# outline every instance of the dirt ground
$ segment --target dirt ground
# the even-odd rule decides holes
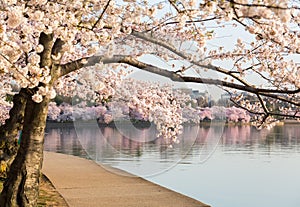
[[[40,194],[38,200],[37,207],[68,207],[67,203],[66,202],[62,196],[58,193],[52,184],[46,176],[42,175],[40,183]],[[0,181],[0,192],[2,191],[3,183],[3,181]]]
[[[45,207],[43,206],[52,207],[68,207],[67,203],[66,202],[63,198],[56,190],[52,184],[46,176],[42,175],[40,187],[40,193],[38,201],[37,207]]]

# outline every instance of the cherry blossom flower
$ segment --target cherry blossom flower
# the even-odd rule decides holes
[[[38,103],[42,102],[43,98],[41,94],[37,93],[32,96],[33,102],[34,100],[37,104]]]

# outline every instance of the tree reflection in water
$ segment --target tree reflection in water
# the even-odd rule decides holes
[[[259,131],[252,127],[247,125],[239,126],[226,126],[222,129],[218,126],[185,126],[183,135],[180,138],[180,142],[172,147],[161,138],[155,137],[156,131],[154,125],[147,128],[136,130],[134,132],[126,130],[126,125],[123,129],[110,127],[91,127],[88,125],[74,128],[71,124],[61,124],[52,126],[49,124],[46,130],[45,149],[49,151],[59,152],[78,156],[87,157],[102,163],[110,163],[133,162],[137,165],[144,161],[148,164],[159,163],[165,163],[164,168],[168,168],[179,162],[191,162],[188,160],[206,159],[212,154],[215,146],[209,146],[210,139],[217,139],[211,144],[216,145],[216,142],[223,152],[235,152],[239,153],[243,152],[258,151],[268,152],[273,151],[280,151],[281,153],[288,150],[299,150],[300,132],[300,128],[295,125],[277,126],[270,130],[263,130]]]
[[[97,151],[97,147],[102,150],[109,148],[115,152],[134,157],[142,156],[144,152],[154,152],[165,153],[169,151],[173,152],[177,151],[184,154],[187,150],[199,150],[207,141],[208,135],[213,136],[218,136],[221,134],[216,132],[219,126],[185,126],[183,135],[180,138],[180,142],[172,147],[161,138],[155,137],[156,129],[152,127],[138,130],[126,136],[114,128],[110,127],[90,128],[86,126],[80,129],[75,130],[73,124],[61,124],[53,126],[49,124],[46,130],[45,147],[46,151],[54,151],[69,154],[86,156],[85,152],[91,155]],[[300,128],[296,125],[277,126],[270,130],[259,130],[247,125],[241,126],[225,126],[218,145],[224,146],[221,149],[244,148],[248,149],[252,146],[258,146],[262,148],[268,148],[271,146],[284,149],[290,149],[299,148],[300,138]],[[190,149],[186,148],[191,147]]]

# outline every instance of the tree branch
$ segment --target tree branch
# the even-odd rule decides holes
[[[39,44],[43,45],[44,49],[40,54],[41,59],[40,66],[42,68],[46,66],[50,67],[52,63],[51,59],[51,55],[53,43],[53,34],[45,34],[43,31],[40,35],[39,40]]]
[[[246,87],[251,88],[255,88],[255,87],[248,83],[239,76],[225,69],[215,66],[211,64],[202,64],[198,61],[196,61],[190,60],[189,56],[178,50],[173,46],[170,44],[166,42],[152,37],[151,35],[135,31],[132,31],[131,35],[144,40],[155,44],[163,47],[167,49],[182,58],[188,60],[193,64],[199,67],[208,69],[219,72],[226,75],[230,76],[241,83]],[[273,89],[259,89],[259,93],[274,93],[291,94],[295,94],[300,92],[300,87],[299,89],[293,90],[285,90],[285,91]]]
[[[260,95],[280,100],[292,104],[296,106],[300,106],[300,102],[296,102],[287,98],[288,97],[283,97],[277,94],[283,93],[286,94],[294,94],[299,93],[300,89],[296,90],[288,90],[284,91],[280,90],[272,89],[257,88],[254,86],[247,86],[231,82],[224,81],[216,79],[204,78],[188,76],[183,76],[175,72],[155,66],[148,64],[142,62],[130,56],[116,55],[112,57],[94,56],[93,57],[80,59],[67,64],[58,66],[58,67],[61,72],[60,77],[84,67],[94,66],[98,63],[102,62],[103,64],[118,63],[123,63],[145,71],[165,77],[170,79],[176,82],[188,82],[204,84],[215,85],[243,91],[251,93],[256,95]]]
[[[245,81],[238,76],[234,74],[230,73],[230,71],[223,69],[219,67],[214,66],[210,64],[201,64],[200,61],[194,61],[189,59],[191,59],[188,55],[183,53],[183,52],[178,50],[173,46],[170,44],[166,42],[152,37],[151,35],[135,31],[132,31],[131,35],[135,36],[136,37],[160,46],[161,46],[177,55],[182,58],[188,60],[192,63],[202,68],[204,68],[219,72],[223,74],[229,75],[241,83],[247,86],[251,85]]]
[[[108,1],[105,6],[102,12],[96,22],[93,24],[92,29],[93,30],[103,17],[105,12],[109,6],[109,5],[111,1],[112,0],[108,0]]]
[[[286,10],[291,8],[288,7],[283,7],[270,5],[262,4],[258,4],[252,3],[254,4],[240,3],[233,0],[226,0],[229,2],[235,5],[243,6],[248,7],[262,7],[271,9],[275,9]],[[295,8],[297,8],[296,6]]]

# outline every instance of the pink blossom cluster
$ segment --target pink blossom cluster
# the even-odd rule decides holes
[[[0,125],[4,124],[5,122],[5,120],[9,118],[9,111],[11,108],[11,106],[2,104],[0,104]]]
[[[276,89],[283,91],[300,87],[299,64],[294,61],[291,55],[299,55],[300,51],[300,9],[298,1],[284,0],[279,1],[271,0],[199,1],[191,0],[154,2],[129,0],[119,1],[89,0],[62,0],[58,1],[36,0],[6,0],[0,2],[0,72],[1,82],[7,84],[17,84],[19,88],[37,89],[31,94],[33,100],[38,103],[46,97],[53,98],[57,93],[69,97],[74,97],[74,102],[91,101],[98,105],[112,101],[118,102],[122,101],[127,104],[127,108],[120,109],[116,106],[104,106],[108,109],[103,120],[108,123],[116,116],[130,115],[140,119],[147,119],[155,123],[161,134],[172,139],[181,131],[181,123],[185,120],[197,120],[197,116],[189,114],[196,109],[185,108],[183,100],[172,91],[171,87],[158,84],[146,87],[145,83],[128,81],[123,82],[122,76],[126,75],[121,69],[126,68],[115,56],[130,56],[123,63],[145,70],[150,69],[136,60],[144,55],[152,55],[164,61],[166,68],[155,68],[163,76],[174,69],[172,61],[185,62],[189,69],[201,75],[209,69],[221,74],[228,83],[237,82],[246,87],[254,85],[253,81],[249,84],[245,76],[256,73],[266,84],[260,88],[267,89]],[[49,118],[63,120],[80,118],[87,119],[101,115],[93,109],[84,111],[79,107],[75,109],[69,106],[56,106],[52,103]],[[213,119],[225,113],[216,109],[197,109],[200,120]],[[218,41],[223,35],[222,28],[228,28],[231,32],[246,33],[230,42],[232,47],[228,47],[228,41]],[[47,58],[48,66],[42,66],[44,52],[51,51],[53,43],[59,39],[64,42],[60,50]],[[246,121],[250,118],[238,109],[231,109],[227,116],[230,121]],[[246,102],[240,106],[258,113],[262,112],[263,104]],[[73,72],[60,77],[64,65],[69,63],[76,68]],[[3,102],[7,94],[12,93],[12,88],[1,85],[0,97]],[[79,65],[91,61],[96,56],[103,57],[89,69]],[[43,44],[40,38],[42,34],[52,38],[49,45]],[[272,119],[257,115],[257,121]],[[225,61],[230,61],[229,67],[223,69]],[[110,64],[110,68],[104,68],[103,64]],[[183,76],[191,74],[181,70]],[[192,43],[190,47],[183,47],[187,43]],[[59,112],[60,107],[65,107]],[[154,63],[151,69],[156,67]]]
[[[212,111],[210,108],[206,107],[207,108],[200,109],[197,111],[199,116],[199,120],[213,120],[214,118]]]
[[[15,93],[11,92],[12,90],[12,85],[10,84],[11,78],[7,78],[6,80],[4,77],[4,80],[1,80],[0,85],[0,125],[5,123],[5,120],[9,118],[9,110],[11,109],[12,105],[13,104],[7,101],[7,97],[8,95],[13,96],[14,94]],[[1,69],[1,65],[0,67]],[[1,70],[0,72],[1,74]]]
[[[266,128],[269,129],[273,127],[278,121],[279,120],[274,117],[269,115],[264,114],[267,102],[268,101],[269,104],[274,104],[274,106],[280,106],[280,101],[271,101],[261,99],[261,101],[255,99],[251,96],[247,98],[244,97],[242,93],[233,97],[232,98],[233,101],[241,106],[244,110],[250,112],[248,113],[252,113],[251,120],[251,124],[257,128],[258,129]],[[289,114],[290,115],[293,113],[296,115],[297,110],[293,109],[293,112],[291,110]],[[281,111],[282,114],[285,114],[285,110]],[[279,107],[279,110],[283,109],[285,107]]]
[[[48,114],[47,119],[50,120],[59,120],[58,116],[59,117],[62,110],[61,111],[61,107],[58,107],[56,103],[54,102],[50,102],[48,108]]]
[[[225,120],[229,122],[238,122],[249,123],[251,118],[250,114],[247,111],[240,108],[235,107],[231,107],[227,108],[219,106],[212,106],[214,107],[210,107],[200,108],[201,107],[193,108],[189,108],[189,110],[185,110],[188,108],[184,108],[183,113],[184,111],[183,115],[186,119],[185,120],[186,122],[199,123],[202,121],[209,120]]]
[[[130,32],[132,27],[136,27],[142,23],[141,19],[146,18],[149,14],[149,9],[141,5],[131,5],[127,3],[121,4],[111,1],[108,6],[106,1],[100,1],[96,0],[86,1],[81,0],[69,1],[64,0],[60,1],[9,1],[1,1],[0,22],[0,54],[1,76],[8,76],[13,78],[21,88],[33,88],[43,84],[49,84],[52,78],[49,66],[40,67],[41,58],[40,55],[44,50],[44,45],[40,44],[39,39],[41,33],[47,34],[52,34],[54,40],[58,38],[65,42],[61,50],[58,54],[52,54],[51,61],[55,64],[66,63],[80,58],[94,55],[99,47],[108,45],[116,38],[128,35],[129,34],[120,31],[123,29]],[[39,89],[32,97],[34,101],[41,102],[44,96],[48,96],[52,97],[56,94],[52,87],[47,88],[45,87]],[[97,21],[97,15],[101,13],[107,5],[108,7],[102,19]],[[131,9],[133,12],[126,12]],[[111,29],[103,29],[107,27]]]
[[[199,118],[198,110],[194,109],[196,108],[191,107],[191,105],[186,105],[188,106],[184,107],[181,109],[182,113],[183,123],[199,123],[200,119]]]
[[[171,138],[171,140],[176,141],[177,139],[177,135],[181,133],[182,126],[181,125],[182,121],[182,117],[180,108],[184,102],[182,101],[186,99],[181,97],[185,95],[183,95],[178,93],[172,89],[171,85],[164,84],[160,84],[156,82],[152,82],[140,81],[129,78],[122,80],[120,85],[116,89],[116,93],[112,100],[117,102],[121,100],[127,104],[128,117],[131,118],[153,122],[156,126],[159,132],[158,136],[162,136]]]
[[[239,108],[232,106],[234,107],[228,108],[226,108],[226,119],[230,122],[243,122],[247,123],[250,122],[251,117],[247,111],[243,109]]]
[[[102,117],[106,119],[108,119],[104,117],[108,115],[106,114],[107,110],[106,107],[102,106],[98,106],[94,107],[94,106],[90,107],[79,105],[77,105],[73,106],[69,104],[63,103],[61,105],[57,106],[55,102],[51,102],[48,109],[48,120],[56,121],[61,122],[71,121],[80,120],[91,120],[96,119]]]
[[[251,43],[253,48],[260,46],[257,51],[252,51],[243,45],[243,41],[238,41],[238,49],[225,56],[234,59],[238,56],[246,55],[249,60],[255,57],[267,59],[282,71],[287,66],[296,67],[293,63],[284,62],[284,66],[280,66],[280,49],[287,47],[290,52],[298,52],[300,43],[297,30],[293,30],[293,26],[299,23],[300,15],[295,2],[286,0],[282,1],[272,1],[266,0],[262,1],[238,0],[233,3],[229,1],[202,1],[198,4],[195,0],[181,1],[179,5],[168,2],[152,3],[146,0],[139,3],[135,1],[123,1],[122,3],[91,0],[87,2],[82,0],[68,1],[64,0],[56,2],[48,1],[9,1],[3,1],[0,16],[0,27],[1,49],[2,58],[0,58],[1,71],[10,76],[22,87],[28,87],[32,88],[42,83],[47,84],[51,81],[50,68],[38,66],[41,60],[39,54],[44,51],[44,46],[39,43],[39,37],[41,33],[52,34],[55,38],[59,38],[66,43],[60,53],[51,57],[53,61],[59,63],[65,63],[82,57],[94,55],[101,46],[106,46],[114,42],[131,42],[134,49],[130,52],[136,56],[152,52],[166,60],[174,56],[163,48],[159,50],[144,41],[127,38],[133,31],[156,31],[155,36],[168,38],[170,43],[173,39],[196,42],[198,47],[203,50],[206,41],[212,39],[214,36],[205,25],[187,24],[187,22],[210,18],[220,24],[227,21],[231,21],[236,17],[250,34],[257,35],[259,41]],[[42,88],[32,96],[35,101],[40,102],[45,95],[54,96],[55,91],[51,88]],[[116,48],[106,51],[108,57],[118,51],[120,55],[125,49]],[[277,44],[282,47],[274,47],[270,49],[270,44],[261,44],[264,40]],[[99,20],[97,14],[102,12],[107,7],[105,14]],[[282,73],[271,74],[277,79],[283,77]],[[294,77],[289,82],[298,85],[298,79]],[[270,73],[263,63],[259,69]],[[166,9],[171,6],[175,7],[173,12]],[[237,64],[237,70],[242,65]],[[252,4],[262,6],[248,6]],[[271,51],[273,55],[267,55]]]
[[[9,95],[13,96],[15,94],[11,92],[11,86],[8,82],[4,80],[5,81],[0,82],[0,125],[5,123],[5,120],[9,118],[9,111],[12,107],[12,103],[8,102],[7,100],[7,96]],[[10,80],[9,78],[8,80]]]
[[[113,101],[104,106],[89,106],[78,105],[72,106],[68,104],[64,103],[58,106],[53,102],[50,103],[48,115],[48,120],[56,121],[60,122],[62,121],[89,120],[97,119],[100,123],[104,123],[108,124],[114,121],[125,119],[129,120],[130,119],[145,121],[153,121],[156,125],[158,122],[153,120],[150,113],[145,113],[138,108],[132,108],[128,107],[128,103],[121,103]],[[182,109],[182,123],[199,123],[206,120],[226,120],[229,122],[238,122],[249,123],[251,118],[250,114],[245,110],[233,106],[229,108],[215,106],[210,108],[209,107],[203,108],[194,108],[187,106]],[[163,111],[159,112],[163,114]]]
[[[106,67],[102,64],[97,64],[93,67],[89,68],[85,68],[75,72],[72,75],[63,77],[55,86],[55,88],[58,94],[67,97],[73,97],[73,102],[90,101],[95,103],[107,100],[114,95],[117,86],[122,79],[127,73],[126,71],[114,68],[115,67]]]

